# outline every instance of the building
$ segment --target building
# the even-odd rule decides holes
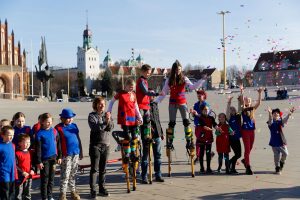
[[[206,69],[196,70],[190,70],[185,74],[192,80],[194,79],[195,81],[199,80],[205,75],[207,76],[207,80],[205,89],[210,89],[219,88],[219,86],[221,82],[221,72],[215,68],[204,68]]]
[[[26,62],[26,55],[25,48],[22,52],[21,45],[19,41],[16,44],[15,37],[13,29],[10,36],[9,33],[7,19],[3,25],[0,19],[0,98],[14,98],[23,99],[28,93],[28,82],[29,78],[27,73]]]
[[[253,86],[274,86],[289,85],[293,85],[300,84],[300,50],[290,50],[288,51],[276,51],[268,53],[261,53],[259,58],[253,70]]]
[[[88,25],[86,25],[86,28],[83,33],[83,45],[82,47],[78,47],[77,54],[77,65],[78,71],[82,73],[85,81],[84,88],[85,92],[87,93],[91,93],[92,91],[92,87],[93,81],[98,79],[99,78],[100,70],[100,63],[99,58],[100,60],[100,54],[98,48],[94,48],[92,44],[92,33],[90,29],[89,30]]]

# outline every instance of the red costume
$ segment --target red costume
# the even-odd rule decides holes
[[[135,126],[136,124],[136,106],[135,108],[136,100],[136,96],[134,92],[130,92],[122,91],[117,94],[113,97],[117,100],[119,100],[118,109],[118,118],[117,123],[121,125],[131,126]]]
[[[179,85],[170,86],[170,99],[169,103],[172,104],[177,104],[179,105],[186,104],[185,89],[186,83],[184,82],[183,84]]]
[[[220,124],[218,125],[222,130],[223,132],[218,135],[216,139],[216,148],[218,153],[229,153],[230,151],[230,147],[229,140],[230,130],[229,132],[230,126],[227,124]]]
[[[148,88],[148,82],[146,78],[142,77],[141,77],[137,80],[136,89],[136,95],[138,106],[141,109],[145,110],[149,110],[150,108],[150,100],[149,96],[145,94],[139,86],[141,83],[142,81],[144,85]]]

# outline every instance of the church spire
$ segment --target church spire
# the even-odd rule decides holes
[[[88,49],[92,47],[92,33],[90,29],[88,27],[88,12],[86,9],[86,28],[83,33],[83,47],[84,49]]]

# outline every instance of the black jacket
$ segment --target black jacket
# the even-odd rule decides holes
[[[153,138],[157,138],[163,136],[163,132],[160,121],[159,112],[158,106],[156,102],[150,102],[150,116],[151,122],[152,136]]]

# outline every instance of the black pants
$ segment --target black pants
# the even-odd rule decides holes
[[[234,155],[230,160],[231,169],[233,169],[234,171],[236,164],[237,160],[241,157],[241,145],[240,140],[230,138],[230,145],[234,153]]]
[[[207,169],[211,169],[210,165],[211,161],[211,150],[212,144],[206,144],[200,143],[200,159],[199,157],[200,164],[200,168],[203,169],[204,169],[203,162],[204,156],[204,152],[206,152],[206,153]]]
[[[15,198],[15,183],[13,182],[0,182],[0,200],[14,200]]]
[[[19,200],[31,200],[31,192],[30,192],[32,184],[32,179],[30,178],[28,178],[25,182],[20,185],[17,185],[16,188],[16,199]]]
[[[98,181],[99,189],[103,188],[105,183],[106,163],[108,159],[109,155],[109,146],[108,146],[104,144],[100,144],[96,145],[90,145],[89,152],[90,159],[91,161],[90,180],[90,188],[92,193],[95,193],[96,191],[97,177],[97,171],[99,174],[99,179]]]
[[[229,169],[229,153],[218,153],[218,161],[219,167],[218,165],[218,170],[221,170],[223,162],[223,157],[225,160],[226,171],[230,170]]]
[[[43,200],[45,200],[51,198],[52,198],[52,191],[54,183],[54,180],[56,168],[56,161],[55,159],[51,159],[49,160],[43,161],[44,168],[40,170],[41,180],[41,195]]]

